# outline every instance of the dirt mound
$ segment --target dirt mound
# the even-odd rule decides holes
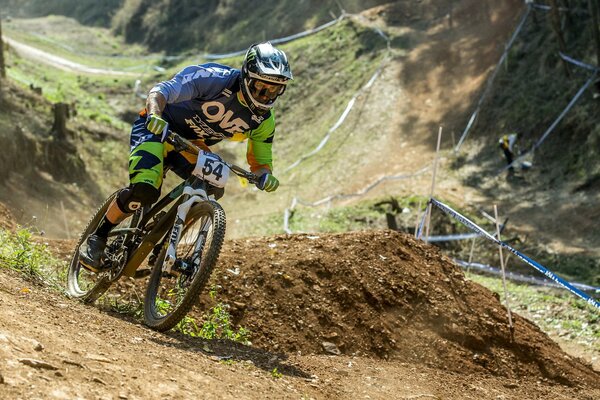
[[[513,342],[508,327],[506,311],[494,294],[479,285],[466,280],[461,270],[434,248],[405,235],[390,231],[370,231],[345,234],[280,236],[232,241],[226,244],[213,280],[220,288],[218,297],[231,305],[235,321],[253,331],[253,344],[262,348],[286,352],[319,353],[330,352],[401,360],[463,373],[491,373],[495,375],[516,378],[534,375],[569,385],[587,383],[598,386],[600,376],[589,367],[568,356],[534,324],[518,316],[513,316],[515,329]],[[203,297],[202,301],[206,307],[211,300]]]

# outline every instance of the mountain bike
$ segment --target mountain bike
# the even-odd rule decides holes
[[[96,230],[106,211],[119,192],[115,192],[104,201],[83,231],[76,247],[68,269],[68,294],[87,303],[95,303],[121,276],[134,277],[150,276],[144,300],[144,323],[153,329],[164,331],[171,329],[190,311],[206,284],[217,261],[225,235],[226,219],[224,210],[210,193],[223,188],[228,180],[230,171],[254,184],[258,183],[258,177],[242,168],[224,161],[218,155],[204,151],[174,132],[170,132],[166,140],[178,151],[186,151],[198,155],[198,160],[191,176],[161,198],[153,206],[141,208],[113,229],[109,235],[105,252],[102,261],[103,265],[102,272],[94,273],[84,268],[79,261],[79,248],[85,239]],[[148,261],[152,269],[138,270],[150,253]]]

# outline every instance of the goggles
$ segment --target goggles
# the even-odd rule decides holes
[[[258,101],[262,103],[269,103],[274,101],[279,96],[284,93],[286,85],[274,83],[264,81],[257,79],[253,78],[249,80],[248,88],[253,98]]]

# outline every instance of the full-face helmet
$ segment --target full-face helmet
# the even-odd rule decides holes
[[[251,45],[246,53],[241,70],[241,90],[245,101],[249,108],[256,114],[260,115],[269,111],[273,106],[276,99],[284,93],[288,81],[292,79],[292,73],[286,56],[284,52],[276,48],[269,42]]]

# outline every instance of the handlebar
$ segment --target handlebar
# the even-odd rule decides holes
[[[188,140],[173,131],[169,130],[168,135],[165,140],[165,141],[174,146],[175,150],[179,152],[182,151],[187,151],[193,154],[198,155],[203,150]],[[255,184],[259,181],[259,177],[253,173],[242,168],[234,164],[222,160],[224,164],[228,166],[231,171],[237,175],[248,180],[250,183]]]

